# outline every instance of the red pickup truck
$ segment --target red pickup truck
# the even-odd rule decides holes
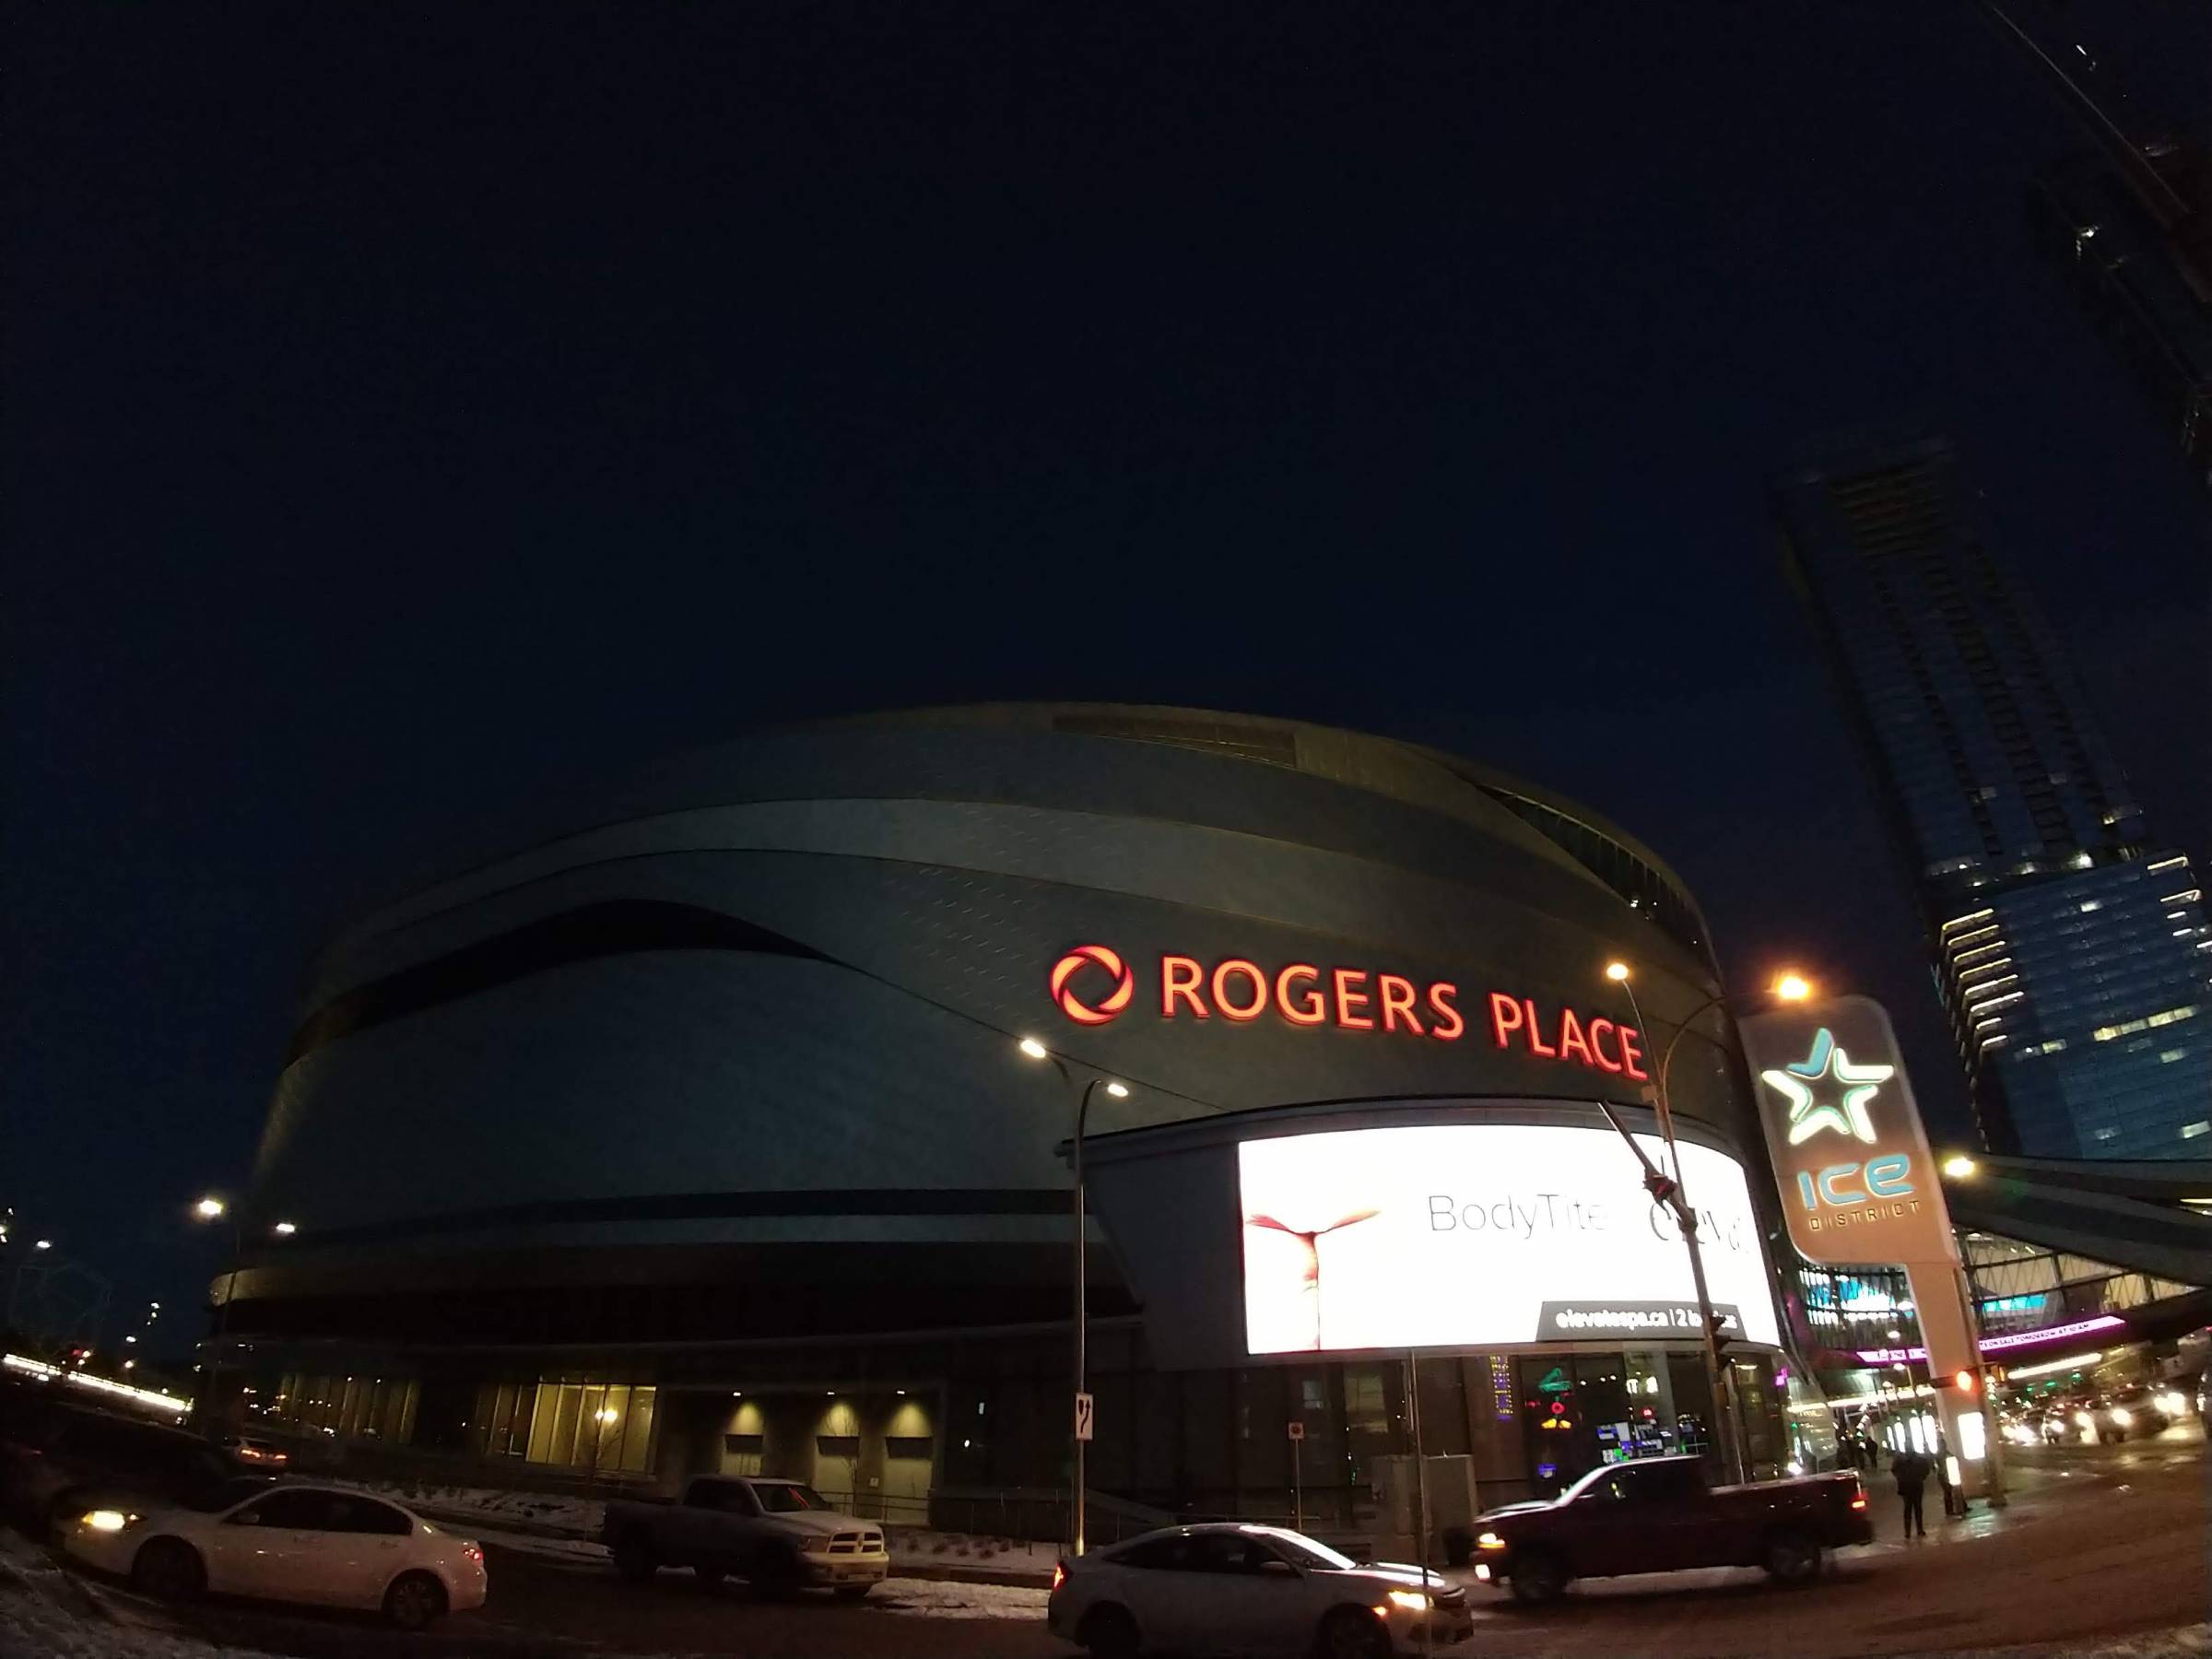
[[[1535,1603],[1556,1598],[1576,1578],[1614,1576],[1724,1566],[1761,1566],[1781,1583],[1800,1583],[1818,1576],[1829,1548],[1872,1542],[1865,1494],[1856,1473],[1841,1472],[1721,1488],[1708,1486],[1702,1462],[1695,1457],[1670,1457],[1612,1465],[1590,1472],[1554,1500],[1505,1506],[1476,1519],[1476,1577],[1484,1582],[1506,1581],[1516,1599]]]

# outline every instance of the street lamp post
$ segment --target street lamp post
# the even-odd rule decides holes
[[[1686,1246],[1700,1318],[1709,1392],[1715,1413],[1722,1418],[1723,1446],[1734,1479],[1748,1478],[1749,1462],[1742,1418],[1732,1380],[1720,1354],[1716,1321],[1704,1270],[1696,1214],[1687,1197],[1672,1114],[1668,1081],[1674,1052],[1697,1018],[1727,1001],[1725,992],[1709,995],[1678,1022],[1661,1056],[1652,1097],[1671,1171],[1662,1177],[1605,1101],[1599,1102],[1607,1118],[1645,1167],[1647,1190],[1671,1209]],[[1626,961],[1609,961],[1605,976],[1623,988],[1639,1030],[1648,1029],[1632,984],[1632,973]],[[1811,994],[1809,982],[1793,972],[1777,980],[1774,993],[1784,1000],[1798,1001]]]
[[[1084,1138],[1091,1099],[1101,1087],[1112,1098],[1126,1098],[1129,1091],[1124,1083],[1096,1074],[1084,1083],[1077,1100],[1071,1149],[1073,1252],[1073,1387],[1069,1403],[1069,1423],[1073,1451],[1070,1525],[1072,1553],[1079,1558],[1086,1550],[1086,1481],[1087,1441],[1077,1422],[1077,1399],[1087,1389],[1087,1196],[1083,1161]],[[1065,1084],[1074,1088],[1074,1079],[1063,1059],[1032,1036],[1019,1040],[1018,1049],[1027,1058],[1049,1061]]]

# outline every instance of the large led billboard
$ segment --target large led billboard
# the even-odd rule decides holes
[[[1700,1315],[1686,1249],[1670,1214],[1649,1202],[1635,1159],[1609,1127],[1464,1123],[1355,1129],[1246,1140],[1238,1145],[1246,1348],[1250,1355],[1589,1342],[1700,1341]],[[1711,1299],[1744,1339],[1773,1346],[1779,1335],[1759,1229],[1741,1167],[1724,1153],[1684,1141],[1679,1147],[1683,1186],[1700,1218],[1700,1241]],[[1636,1137],[1663,1169],[1668,1155],[1657,1136]]]

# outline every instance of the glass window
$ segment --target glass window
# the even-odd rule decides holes
[[[752,1489],[764,1510],[771,1513],[781,1513],[825,1510],[830,1507],[811,1487],[791,1482],[754,1482]]]
[[[1120,1564],[1135,1568],[1165,1571],[1185,1571],[1194,1569],[1192,1540],[1188,1535],[1179,1534],[1138,1541],[1112,1558]]]
[[[234,1524],[293,1530],[325,1530],[330,1510],[331,1495],[316,1489],[289,1489],[275,1492],[238,1512],[230,1518]]]
[[[412,1524],[403,1512],[393,1507],[369,1499],[345,1494],[331,1495],[324,1529],[339,1532],[391,1535],[407,1535],[413,1531]]]

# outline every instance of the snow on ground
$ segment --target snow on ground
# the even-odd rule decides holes
[[[251,1650],[212,1647],[209,1643],[164,1632],[120,1624],[109,1618],[75,1579],[39,1547],[11,1531],[0,1530],[0,1653],[14,1659],[269,1659]]]
[[[606,1547],[594,1540],[549,1536],[500,1530],[474,1524],[441,1521],[433,1523],[442,1529],[482,1544],[561,1561],[607,1566],[611,1559]]]
[[[605,1500],[546,1493],[394,1482],[359,1482],[366,1488],[380,1491],[410,1507],[503,1519],[556,1527],[594,1536],[601,1531]]]
[[[891,1577],[885,1580],[868,1597],[865,1605],[880,1610],[945,1618],[1042,1620],[1048,1594],[1043,1588]]]

